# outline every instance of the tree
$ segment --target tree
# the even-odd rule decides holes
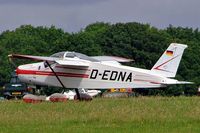
[[[8,81],[10,73],[14,70],[11,66],[7,56],[8,54],[15,53],[37,55],[44,55],[48,56],[54,53],[62,51],[74,51],[83,53],[89,55],[112,55],[125,57],[136,60],[128,65],[149,69],[153,66],[170,43],[174,42],[187,44],[189,46],[184,53],[176,78],[180,80],[192,81],[196,83],[194,86],[174,86],[161,91],[149,90],[148,94],[174,95],[181,94],[184,92],[188,94],[195,94],[196,89],[200,84],[200,53],[200,33],[198,29],[175,27],[171,25],[165,29],[158,29],[147,24],[142,24],[134,22],[126,23],[118,23],[114,24],[99,22],[97,22],[86,26],[86,28],[76,33],[71,33],[65,32],[61,29],[54,27],[56,26],[46,27],[34,27],[30,25],[23,25],[12,31],[7,30],[1,33],[0,36],[0,84],[1,85]],[[22,64],[25,62],[23,61],[18,62]]]

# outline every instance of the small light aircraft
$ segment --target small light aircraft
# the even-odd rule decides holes
[[[124,58],[111,56],[87,56],[83,54],[75,52],[61,52],[54,54],[49,57],[14,54],[8,55],[11,58],[29,59],[42,62],[23,65],[19,66],[16,70],[16,72],[20,80],[26,83],[40,85],[57,86],[55,87],[72,88],[102,89],[115,88],[158,88],[165,87],[169,85],[178,84],[190,84],[190,82],[179,81],[173,78],[175,77],[181,59],[185,48],[188,46],[183,44],[172,43],[163,54],[153,67],[149,70],[138,68],[121,65],[120,62],[129,62],[133,60]],[[78,89],[76,89],[77,96],[79,97]]]

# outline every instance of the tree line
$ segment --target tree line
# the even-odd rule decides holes
[[[135,22],[125,23],[119,23],[113,24],[101,22],[97,22],[87,26],[78,32],[72,33],[65,32],[61,29],[54,26],[48,27],[40,26],[36,27],[29,25],[23,25],[12,31],[7,30],[0,34],[0,84],[1,86],[8,82],[10,77],[10,73],[15,69],[8,59],[8,54],[17,53],[21,54],[40,55],[48,56],[54,53],[62,51],[76,51],[90,56],[99,55],[108,55],[119,56],[134,59],[134,62],[129,63],[126,65],[149,69],[154,65],[161,55],[169,45],[171,42],[187,44],[188,48],[186,49],[180,64],[176,78],[176,79],[194,82],[196,83],[194,85],[180,86],[173,86],[163,90],[151,90],[147,92],[147,94],[174,95],[184,93],[188,95],[192,95],[196,94],[197,89],[200,84],[200,46],[200,32],[198,28],[196,29],[179,27],[175,27],[171,25],[164,29],[159,29],[148,24],[143,24]],[[23,63],[21,60],[16,63]]]

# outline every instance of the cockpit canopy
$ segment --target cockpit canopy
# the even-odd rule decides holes
[[[62,58],[62,59],[69,58],[77,58],[90,61],[95,62],[99,62],[99,61],[93,58],[83,54],[76,52],[72,52],[66,51],[68,52],[59,52],[52,55],[49,57]]]

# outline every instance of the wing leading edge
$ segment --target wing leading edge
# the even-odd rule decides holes
[[[87,67],[89,66],[89,62],[88,62],[81,60],[77,60],[77,59],[75,60],[71,59],[69,60],[65,59],[65,60],[61,58],[52,57],[38,56],[23,55],[17,54],[11,54],[7,56],[10,58],[14,58],[23,59],[27,59],[37,61],[49,61],[58,63],[59,65],[68,66],[76,66],[83,67]]]
[[[85,60],[79,59],[81,60],[75,59],[69,59],[71,60],[61,58],[53,57],[37,56],[27,55],[15,54],[11,54],[7,56],[10,58],[27,59],[37,61],[50,61],[55,62],[61,65],[74,66],[87,67],[89,66],[89,62]],[[91,58],[95,59],[101,62],[102,60],[102,62],[106,61],[123,62],[129,62],[133,61],[132,59],[122,58],[124,57],[110,56],[92,56]]]
[[[58,58],[52,57],[38,56],[25,55],[17,54],[11,54],[7,56],[10,58],[14,58],[23,59],[27,59],[37,61],[54,61],[60,59]]]

